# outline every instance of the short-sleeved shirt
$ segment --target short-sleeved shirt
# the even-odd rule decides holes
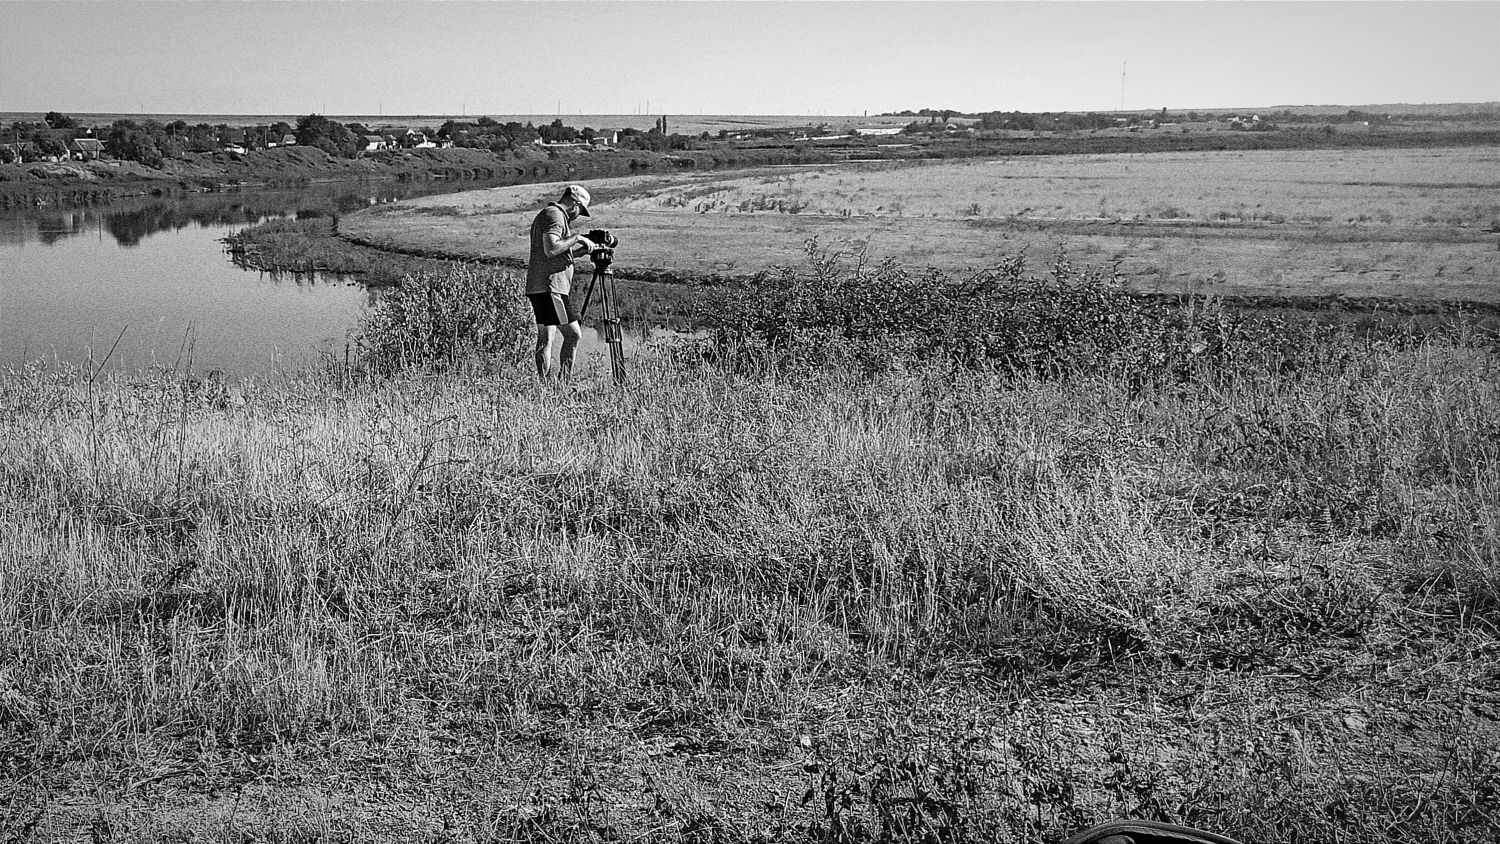
[[[530,231],[530,252],[528,267],[526,294],[549,293],[566,294],[570,292],[573,273],[573,258],[569,252],[552,258],[546,255],[545,245],[551,235],[565,239],[572,235],[566,211],[553,202],[541,210],[533,221]]]

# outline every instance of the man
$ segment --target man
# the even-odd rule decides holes
[[[589,216],[590,194],[580,185],[568,185],[560,197],[540,211],[531,226],[526,294],[535,314],[537,329],[535,360],[538,377],[545,381],[550,375],[550,348],[555,335],[560,332],[563,338],[559,358],[558,375],[564,382],[570,377],[577,345],[581,337],[581,329],[570,297],[574,256],[590,253],[597,246],[584,236],[572,234],[570,223],[580,216]]]

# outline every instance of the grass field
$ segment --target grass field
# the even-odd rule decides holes
[[[1183,821],[1258,842],[1491,842],[1500,825],[1500,360],[1492,337],[1459,329],[1424,336],[1320,328],[1210,336],[1216,316],[1187,305],[1185,335],[1223,343],[1171,371],[1113,352],[1082,368],[1059,368],[1061,346],[1102,355],[1101,333],[1159,352],[1165,323],[1113,323],[1087,288],[1038,335],[1021,368],[899,356],[871,369],[829,332],[798,333],[813,355],[736,361],[735,348],[632,362],[630,388],[612,389],[596,357],[572,388],[536,385],[526,359],[522,317],[502,270],[461,268],[412,280],[383,300],[393,347],[451,349],[470,306],[495,309],[469,329],[492,353],[368,378],[347,370],[297,372],[232,386],[162,373],[131,378],[33,370],[0,382],[0,832],[17,841],[1049,842],[1109,816]],[[822,263],[796,284],[865,300],[897,280]],[[797,308],[816,327],[826,311]]]
[[[414,258],[365,323],[355,362],[229,384],[174,372],[119,374],[32,369],[0,380],[0,841],[909,843],[1048,842],[1121,815],[1183,823],[1266,844],[1480,844],[1500,835],[1500,358],[1494,331],[1437,313],[1416,323],[1265,319],[1200,301],[1166,303],[1121,295],[1108,276],[1059,262],[1048,274],[990,250],[1030,242],[1108,261],[1099,232],[1130,227],[1128,257],[1181,249],[1220,264],[1251,244],[1288,279],[1384,247],[1409,275],[1417,249],[1447,261],[1484,246],[1484,153],[1450,151],[1343,162],[1309,153],[1152,159],[1025,161],[596,180],[597,222],[623,235],[622,256],[666,254],[679,276],[768,274],[765,285],[697,291],[716,306],[696,345],[631,361],[628,388],[612,387],[602,355],[587,358],[574,385],[536,383],[514,271]],[[555,184],[416,200],[338,219],[340,229],[419,250],[516,259],[527,222]],[[249,241],[269,260],[371,270],[380,256],[329,241],[330,218],[271,224]],[[1260,204],[1318,216],[1383,200],[1390,220],[1199,219],[1236,206],[1240,182],[1255,182]],[[801,247],[809,234],[915,260],[915,267],[879,267]],[[955,254],[1006,264],[982,278],[924,271]],[[1100,182],[1119,187],[1112,220],[1090,219]],[[1054,196],[1051,220],[1027,220],[1009,203]],[[876,184],[899,186],[901,209],[877,198]],[[1451,294],[1480,299],[1494,273]]]
[[[612,228],[624,239],[616,271],[672,279],[750,276],[771,264],[796,264],[807,238],[869,250],[870,257],[954,271],[979,270],[1018,250],[1045,256],[1061,247],[1090,264],[1117,264],[1133,286],[1141,290],[1271,296],[1343,296],[1500,302],[1500,182],[1495,175],[1500,149],[1217,152],[1127,155],[1019,157],[957,162],[783,168],[732,174],[698,173],[597,180],[589,183],[597,198],[594,225]],[[345,217],[342,233],[391,248],[524,261],[529,218],[560,186],[547,184],[430,197]]]

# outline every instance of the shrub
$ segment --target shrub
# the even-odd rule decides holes
[[[827,360],[855,363],[871,370],[888,369],[909,361],[947,358],[957,364],[1049,375],[1070,371],[1123,370],[1134,377],[1185,377],[1202,360],[1223,355],[1237,327],[1221,310],[1198,303],[1158,304],[1129,293],[1115,272],[1098,268],[1076,268],[1060,253],[1046,274],[1029,273],[1024,255],[1006,257],[993,269],[959,280],[937,270],[912,271],[888,261],[871,266],[863,252],[826,252],[813,239],[807,243],[810,270],[783,268],[761,275],[743,287],[708,297],[701,319],[709,326],[717,351],[744,359],[773,359],[779,364],[807,365]]]
[[[399,287],[383,293],[372,313],[363,319],[357,341],[361,362],[369,371],[388,372],[414,365],[448,365],[471,353],[517,355],[523,347],[526,327],[516,280],[510,272],[490,267],[466,264],[438,270],[420,270],[405,277]]]

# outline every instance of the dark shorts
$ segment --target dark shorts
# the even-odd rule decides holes
[[[526,294],[535,314],[535,320],[538,325],[565,325],[579,320],[568,294],[553,293]]]

